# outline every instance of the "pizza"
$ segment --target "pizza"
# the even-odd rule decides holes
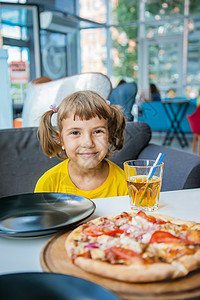
[[[190,221],[185,221],[171,217],[147,213],[141,211],[129,213],[125,212],[118,215],[114,215],[106,217],[100,217],[81,225],[70,233],[65,242],[65,247],[68,255],[72,262],[84,270],[95,274],[121,281],[132,282],[150,282],[173,279],[187,275],[189,272],[200,268],[200,224]]]

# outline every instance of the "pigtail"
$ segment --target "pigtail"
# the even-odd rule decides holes
[[[109,143],[111,146],[110,152],[117,150],[121,150],[123,148],[124,142],[124,132],[126,124],[125,118],[120,108],[120,106],[116,105],[110,105],[111,114],[111,118],[110,118],[108,123],[109,137]]]
[[[51,122],[51,118],[54,112],[52,111],[54,110],[49,110],[42,115],[39,130],[39,137],[43,151],[47,156],[52,157],[56,155],[60,158],[62,159],[62,158],[59,153],[62,151],[62,150],[58,136],[56,131],[53,127]]]

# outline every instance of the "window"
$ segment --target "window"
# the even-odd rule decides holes
[[[80,17],[94,21],[100,23],[104,23],[106,22],[107,12],[107,8],[106,4],[107,0],[79,0],[79,13]]]
[[[111,24],[120,24],[127,23],[135,21],[137,21],[139,17],[138,16],[139,8],[138,10],[139,5],[139,1],[137,0],[112,0],[111,3],[111,7],[112,11],[111,16]]]
[[[100,72],[104,74],[107,74],[107,64],[106,66],[107,57],[106,38],[105,29],[97,28],[99,29],[92,29],[82,30],[80,34],[81,38],[81,57],[82,67],[81,71],[84,72]]]
[[[123,79],[127,81],[137,81],[138,77],[138,49],[137,34],[138,30],[137,26],[126,26],[122,27],[111,27],[112,47],[111,51],[112,65],[112,80],[115,86],[119,80]]]

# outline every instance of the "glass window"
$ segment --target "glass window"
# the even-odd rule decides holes
[[[188,28],[189,32],[188,39],[188,54],[187,73],[187,83],[195,85],[195,84],[199,86],[200,78],[200,18],[195,18],[197,19],[190,19],[188,23]]]
[[[193,13],[197,14],[195,13],[200,13],[200,7],[199,3],[200,4],[199,0],[190,0],[189,3],[189,10],[190,14],[195,14]]]
[[[107,69],[106,62],[107,58],[106,37],[106,30],[104,29],[98,28],[100,29],[92,29],[82,30],[80,35],[81,39],[81,61],[82,67],[81,72],[100,72],[106,74],[107,74]]]
[[[12,101],[13,107],[13,114],[14,118],[19,117],[21,117],[23,103],[25,98],[28,86],[28,83],[12,83],[12,79],[10,85],[10,93]],[[29,50],[28,48],[24,48],[11,46],[3,46],[3,48],[8,50],[8,64],[9,64],[14,61],[25,61],[28,67],[28,74],[29,72]]]
[[[28,1],[24,0],[7,0],[9,1],[5,0],[1,0],[0,2],[4,2],[13,3],[25,3]]]
[[[138,75],[138,51],[137,34],[138,30],[137,26],[127,26],[123,27],[111,27],[112,47],[111,51],[112,61],[112,80],[116,85],[120,79],[124,79],[127,81],[137,81]]]
[[[2,21],[1,30],[1,34],[5,37],[13,38],[18,39],[27,39],[27,31],[25,28],[29,27],[30,22],[32,27],[32,16],[30,13],[28,14],[26,9],[10,8],[3,8],[0,10],[1,16],[0,14],[0,18]]]
[[[8,25],[2,24],[1,30],[1,34],[5,37],[19,39],[21,39],[21,28],[18,26]]]
[[[179,51],[179,47],[177,42],[168,40],[164,41],[159,40],[153,44],[149,45],[148,49],[149,61],[149,81],[158,83],[159,89],[163,92],[163,96],[167,91],[167,90],[172,88],[176,89],[178,85],[179,79],[178,68],[179,70],[178,63],[179,55],[180,55]]]
[[[139,1],[137,0],[111,0],[112,14],[111,19],[111,23],[116,23],[118,24],[132,22],[137,20],[138,18],[138,9]]]
[[[151,24],[147,24],[145,27],[146,37],[149,38],[153,38],[156,36],[164,36],[178,34],[183,33],[183,19],[178,19],[176,20],[172,20],[169,22],[164,22],[157,24],[153,23]]]
[[[79,0],[79,13],[80,17],[94,21],[100,23],[104,23],[106,22],[107,12],[106,0]]]
[[[170,17],[183,15],[184,11],[184,1],[182,0],[170,1],[172,0],[146,0],[145,7],[145,18],[146,20],[151,19],[159,20],[163,17]]]
[[[21,59],[21,52],[19,47],[15,47],[7,46],[4,45],[3,48],[7,50],[8,50],[8,63],[10,63],[12,61],[20,61]]]
[[[60,10],[62,12],[67,12],[71,14],[75,14],[75,12],[76,0],[29,0],[27,1],[28,3],[37,4],[43,6],[54,8],[56,10]]]
[[[2,2],[0,11],[1,25],[1,34],[3,38],[3,48],[8,50],[8,63],[11,67],[7,69],[10,71],[10,91],[12,100],[13,108],[13,118],[20,117],[22,112],[23,104],[27,90],[28,82],[29,81],[36,77],[36,67],[38,71],[40,67],[35,58],[35,54],[37,41],[36,36],[34,31],[33,16],[34,11],[38,10],[30,6],[14,5],[14,6],[7,3]],[[14,62],[25,62],[25,69],[21,73],[14,67]],[[21,3],[25,1],[11,1],[14,3]]]
[[[65,34],[49,32],[47,31],[41,30],[40,35],[41,44],[42,66],[42,75],[50,77],[52,79],[56,79],[64,77],[67,75],[67,55],[66,36]]]
[[[54,7],[59,10],[68,12],[74,14],[75,14],[75,1],[73,0],[55,0],[54,3]],[[45,1],[46,3],[46,5],[49,5],[49,0]],[[43,1],[39,0],[39,4],[41,4],[41,2]]]

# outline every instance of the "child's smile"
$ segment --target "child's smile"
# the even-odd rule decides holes
[[[61,134],[61,141],[64,146],[66,153],[70,160],[73,165],[77,167],[83,172],[89,169],[99,168],[101,164],[100,164],[105,157],[108,151],[108,135],[107,120],[101,119],[97,116],[89,120],[80,120],[77,116],[74,121],[74,115],[72,114],[67,118],[62,121],[63,128]]]

